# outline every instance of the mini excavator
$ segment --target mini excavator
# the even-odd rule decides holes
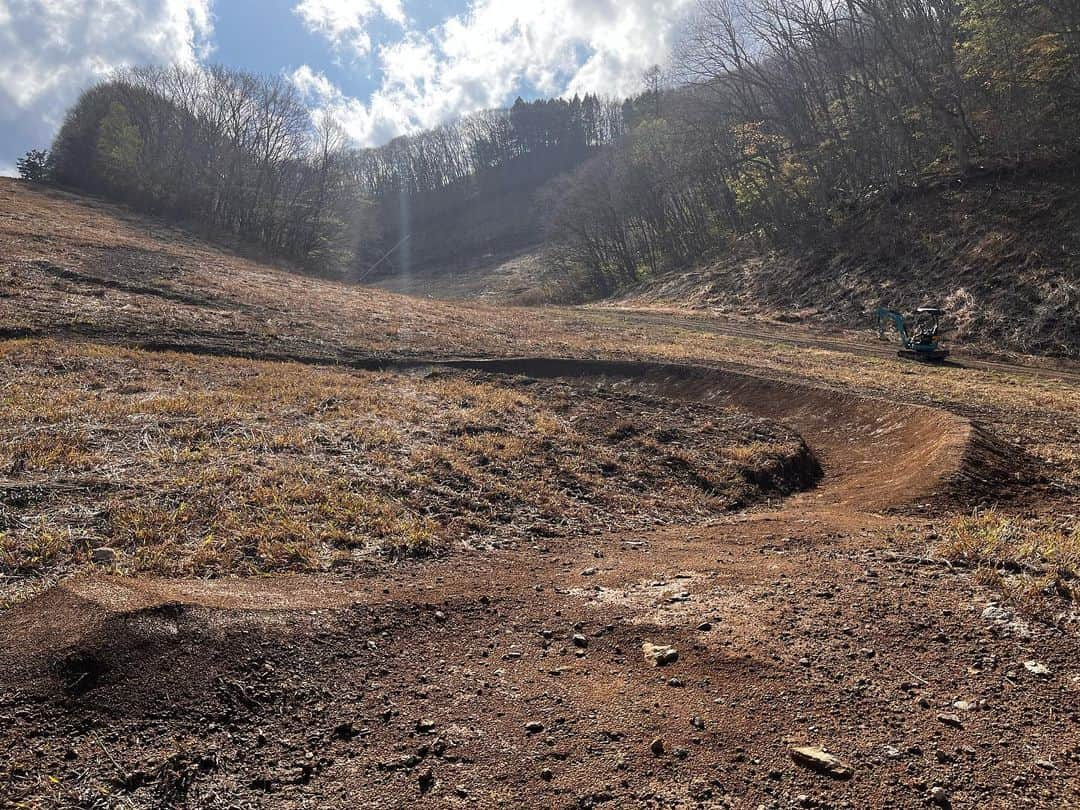
[[[879,306],[876,313],[878,334],[880,339],[887,340],[886,331],[890,324],[894,327],[900,341],[899,357],[929,363],[942,363],[949,356],[950,352],[942,348],[939,339],[942,310],[932,307],[921,307],[912,318],[907,318],[898,311]]]

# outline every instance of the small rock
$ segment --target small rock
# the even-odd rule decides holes
[[[656,737],[650,745],[650,751],[656,756],[660,756],[664,754],[665,748],[664,740],[660,737]]]
[[[820,748],[811,746],[793,747],[790,752],[792,759],[798,764],[837,779],[849,779],[855,773],[852,766]]]
[[[422,718],[417,721],[415,727],[418,732],[427,734],[434,732],[436,725],[434,721],[428,718]]]
[[[859,650],[859,654],[867,658],[873,658],[876,653],[874,649],[868,648],[863,648]]]
[[[975,708],[975,704],[968,701],[960,700],[953,703],[953,707],[957,710],[962,712],[966,712],[970,711]]]
[[[334,736],[338,739],[349,741],[358,736],[358,732],[353,722],[345,722],[334,728]]]
[[[646,640],[641,647],[646,660],[650,661],[655,666],[663,666],[677,661],[679,656],[678,652],[675,648],[664,645],[656,645]]]
[[[444,622],[447,617],[445,613],[439,609],[434,612],[434,618],[439,622]]]
[[[435,784],[436,780],[432,769],[428,769],[420,775],[418,780],[420,792],[425,795]]]
[[[948,792],[943,788],[939,786],[934,786],[930,792],[930,801],[935,804],[940,806],[947,807],[950,805],[950,800]]]
[[[1012,620],[1014,614],[1007,608],[994,604],[988,604],[981,615],[985,619],[1000,623],[1006,623]]]
[[[683,680],[677,677],[674,677],[668,680],[668,687],[674,687],[679,688],[685,686],[685,684]]]
[[[1046,770],[1055,770],[1056,767],[1053,762],[1045,759],[1039,759],[1035,760],[1036,767],[1037,766]]]
[[[804,667],[809,667],[811,662],[810,662],[809,658],[804,657],[799,659],[798,664]]]
[[[711,630],[712,626],[711,622],[705,621],[696,626],[696,630],[703,632],[707,632]]]
[[[575,633],[572,637],[572,642],[576,647],[583,648],[588,648],[588,639],[584,635],[579,633]]]
[[[1050,675],[1050,669],[1045,664],[1032,660],[1024,663],[1025,669],[1030,673],[1038,677],[1044,677]]]
[[[545,781],[550,781],[553,779],[554,775],[553,771],[549,768],[544,768],[540,773],[540,777]]]
[[[525,729],[529,734],[533,734],[541,732],[544,730],[544,725],[539,721],[534,720],[526,723],[525,725]]]
[[[107,547],[94,548],[91,554],[91,558],[93,563],[101,565],[111,565],[115,563],[117,558],[117,553],[115,549]]]
[[[598,573],[598,569],[594,567],[590,567],[585,569],[581,572],[581,576],[585,577],[589,577],[594,576]]]
[[[691,726],[699,730],[704,730],[705,726],[704,720],[699,716],[694,716],[690,721]]]
[[[948,726],[956,728],[962,728],[963,726],[961,719],[955,714],[943,714],[938,714],[937,719],[942,723]]]

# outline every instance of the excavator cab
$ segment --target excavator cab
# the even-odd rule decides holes
[[[923,362],[942,363],[951,353],[940,346],[940,338],[942,311],[935,307],[920,307],[910,320],[895,310],[879,307],[876,314],[879,339],[886,339],[886,329],[891,324],[897,333],[900,342],[899,357]]]

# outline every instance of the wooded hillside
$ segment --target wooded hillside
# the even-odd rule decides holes
[[[157,67],[130,70],[87,91],[68,114],[49,155],[27,155],[26,174],[110,197],[144,210],[239,237],[320,273],[360,280],[446,267],[449,272],[527,249],[541,250],[544,266],[576,288],[562,300],[616,295],[666,275],[709,263],[781,252],[814,256],[784,265],[790,274],[812,265],[815,290],[836,286],[840,255],[866,255],[865,237],[879,246],[917,240],[923,210],[950,216],[947,192],[991,175],[1006,185],[1033,165],[1047,178],[1059,167],[1071,178],[1080,144],[1080,4],[1066,0],[700,0],[666,71],[648,71],[640,94],[621,103],[593,97],[516,102],[510,109],[483,111],[373,149],[354,148],[337,122],[307,110],[295,87],[280,77],[261,77],[222,68]],[[1075,261],[1066,254],[1054,269],[1053,288],[1070,301],[1080,287]],[[901,279],[908,270],[876,249],[874,262],[856,262]],[[1072,244],[1068,235],[1047,231],[1031,244]],[[867,220],[899,223],[891,232],[860,227]],[[804,287],[810,276],[786,279],[785,287]],[[1037,290],[1044,280],[1036,271],[1029,279]]]

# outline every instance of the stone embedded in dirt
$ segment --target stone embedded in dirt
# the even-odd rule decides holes
[[[801,746],[792,748],[790,752],[792,758],[795,763],[837,779],[849,779],[854,773],[854,768],[849,764],[820,748],[813,746]]]
[[[963,726],[962,722],[959,716],[954,714],[949,714],[941,713],[943,714],[938,714],[937,719],[942,723],[948,726],[956,728],[962,728]]]
[[[678,660],[679,654],[675,648],[665,645],[656,645],[646,640],[641,647],[646,660],[650,661],[655,666],[663,666],[673,663]]]
[[[433,720],[428,718],[422,718],[417,720],[415,728],[418,732],[427,734],[435,732],[436,724]]]
[[[576,647],[583,648],[588,648],[588,641],[587,637],[580,633],[575,633],[572,637],[572,642]]]
[[[930,792],[930,801],[936,805],[946,807],[950,805],[950,800],[948,792],[943,788],[939,786],[934,786]]]
[[[1050,675],[1050,668],[1037,661],[1031,660],[1025,662],[1024,665],[1025,669],[1030,673],[1038,677],[1044,677]]]
[[[677,677],[673,677],[668,680],[668,687],[674,687],[679,688],[685,686],[685,682],[681,679]]]
[[[447,617],[445,613],[439,609],[434,612],[434,618],[439,622],[444,622]]]
[[[358,736],[359,732],[356,728],[354,723],[350,721],[339,724],[334,730],[334,738],[348,741]]]
[[[540,773],[540,777],[545,781],[550,781],[553,779],[554,775],[553,771],[549,768],[543,768]]]
[[[420,775],[418,781],[420,791],[423,795],[429,792],[436,782],[433,770],[429,768]]]
[[[530,734],[534,734],[542,732],[544,729],[544,725],[539,721],[534,720],[526,723],[525,728],[526,732]]]
[[[594,576],[598,573],[598,569],[594,567],[590,567],[585,569],[581,572],[581,576],[585,577],[589,577]]]
[[[697,626],[696,630],[703,632],[707,632],[712,629],[712,625],[709,621],[704,621]]]
[[[704,720],[699,716],[694,716],[690,721],[691,726],[699,730],[704,730],[705,726]]]
[[[107,547],[94,548],[91,554],[91,558],[93,563],[101,565],[110,565],[115,563],[117,558],[117,553],[115,549]]]
[[[957,710],[961,712],[966,712],[970,711],[975,708],[975,704],[968,701],[958,700],[953,703],[953,707]]]
[[[660,756],[664,754],[665,748],[664,738],[658,737],[653,739],[650,745],[650,751],[656,756]]]

